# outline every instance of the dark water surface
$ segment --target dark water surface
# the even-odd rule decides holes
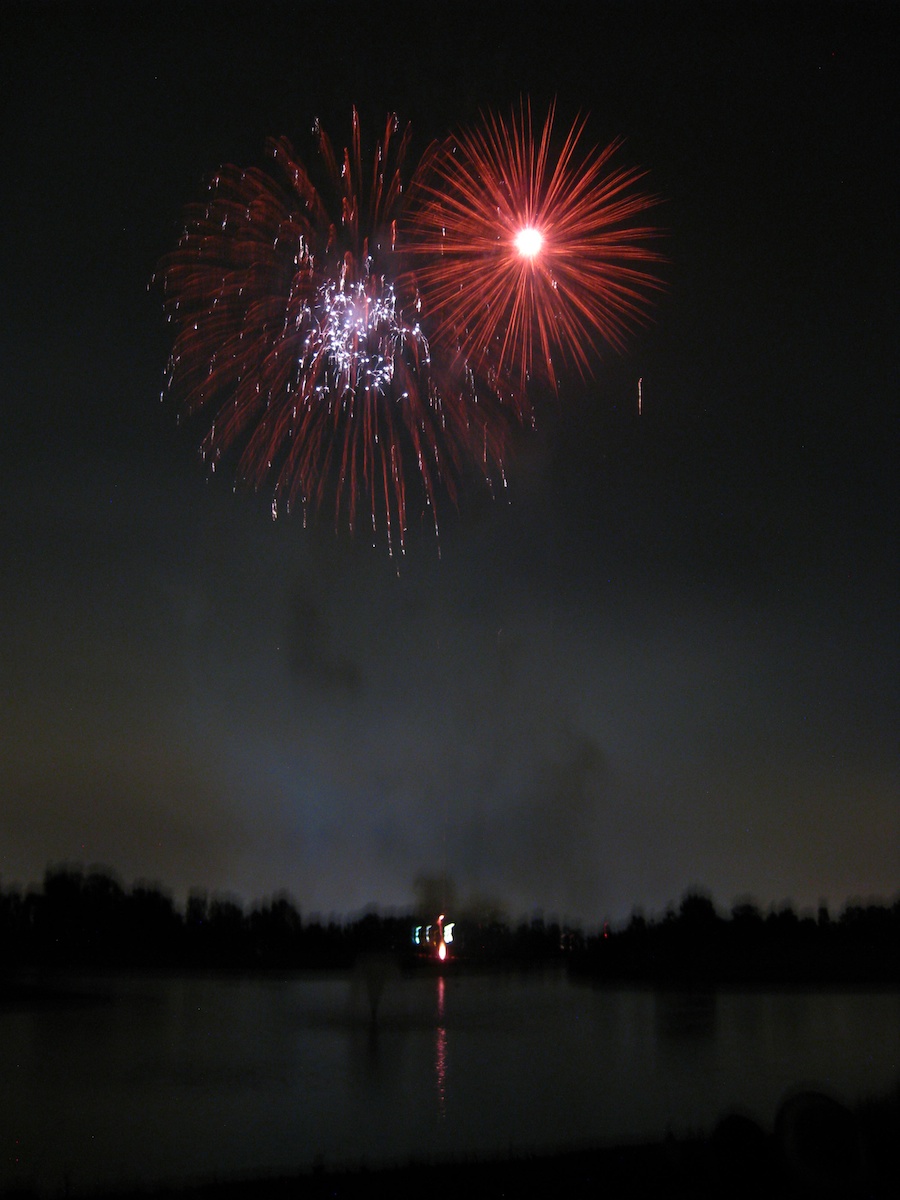
[[[564,974],[390,977],[372,1029],[366,979],[358,976],[293,976],[287,979],[200,977],[69,977],[64,1000],[40,1003],[12,1002],[0,1008],[0,1190],[22,1185],[48,1192],[297,1171],[318,1162],[342,1166],[611,1144],[710,1129],[722,1114],[737,1107],[769,1128],[781,1098],[795,1086],[814,1086],[849,1104],[887,1091],[900,1081],[900,993],[881,991],[665,993],[623,988],[604,990],[570,983]]]

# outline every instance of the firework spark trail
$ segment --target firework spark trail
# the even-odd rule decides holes
[[[391,549],[395,533],[402,551],[407,527],[407,485],[414,476],[437,531],[436,501],[439,484],[455,500],[458,476],[474,461],[489,481],[502,473],[508,433],[499,405],[455,352],[433,364],[429,342],[419,320],[417,297],[402,269],[396,242],[397,221],[405,204],[403,169],[410,135],[390,116],[369,177],[363,167],[359,119],[354,109],[350,144],[339,160],[325,131],[315,128],[327,189],[319,190],[285,138],[269,143],[279,178],[260,170],[223,167],[213,179],[206,204],[190,208],[180,244],[159,266],[168,316],[177,331],[168,370],[168,384],[186,413],[214,412],[202,449],[213,472],[231,447],[239,447],[238,476],[255,487],[272,482],[273,506],[322,508],[332,493],[336,522],[344,512],[351,530],[356,526],[358,505],[367,500],[374,534],[383,526]]]
[[[411,251],[422,258],[416,275],[426,313],[435,320],[439,339],[453,339],[476,370],[495,379],[513,405],[523,402],[527,381],[537,373],[556,387],[555,356],[574,365],[583,377],[590,373],[589,350],[599,338],[622,350],[628,328],[646,319],[650,296],[660,283],[643,265],[662,260],[649,244],[657,231],[635,220],[657,200],[636,187],[643,173],[609,165],[619,143],[581,155],[579,145],[586,121],[576,120],[554,156],[553,141],[554,108],[550,109],[539,137],[535,138],[530,105],[523,101],[508,121],[493,113],[484,115],[480,126],[436,145],[419,177],[409,232]]]
[[[534,422],[529,380],[537,374],[556,388],[555,355],[588,375],[592,345],[600,338],[621,349],[629,326],[646,318],[649,295],[660,285],[645,265],[661,259],[648,244],[656,231],[635,221],[656,200],[636,188],[640,172],[608,165],[617,145],[580,154],[584,120],[575,122],[554,155],[552,107],[536,139],[529,105],[523,101],[508,121],[489,113],[478,128],[432,147],[406,187],[404,169],[411,133],[389,117],[369,175],[363,164],[359,118],[353,109],[351,141],[339,157],[319,124],[314,129],[325,185],[320,188],[284,138],[269,143],[276,172],[224,166],[212,181],[207,201],[188,210],[184,235],[157,272],[176,334],[168,370],[169,388],[187,414],[213,414],[201,448],[213,471],[234,450],[239,478],[254,487],[273,486],[273,507],[320,509],[332,500],[336,524],[344,515],[352,531],[367,504],[374,538],[381,529],[404,550],[410,484],[437,528],[438,490],[455,502],[460,477],[473,466],[487,482],[502,481],[513,428]]]

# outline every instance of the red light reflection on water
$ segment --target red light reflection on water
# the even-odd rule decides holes
[[[435,1079],[439,1116],[443,1119],[446,1115],[447,1040],[446,1030],[444,1022],[445,1004],[445,981],[442,975],[437,977],[437,1024],[435,1042]]]

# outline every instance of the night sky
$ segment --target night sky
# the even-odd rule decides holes
[[[896,4],[560,4],[462,5],[7,3],[0,13],[0,287],[2,727],[0,731],[0,886],[39,882],[48,863],[105,864],[125,881],[158,880],[180,900],[193,885],[256,900],[286,888],[306,915],[410,907],[417,877],[447,873],[459,903],[594,922],[625,919],[635,905],[655,914],[695,885],[729,908],[737,899],[841,907],[850,897],[894,898],[899,885],[897,514]],[[647,168],[667,251],[666,290],[623,354],[600,349],[591,382],[572,374],[508,462],[508,490],[496,500],[474,482],[441,511],[441,538],[414,514],[403,560],[323,519],[271,518],[271,498],[208,476],[197,450],[204,431],[160,398],[171,337],[151,275],[219,164],[265,165],[265,139],[285,133],[310,158],[315,117],[342,146],[354,103],[373,137],[391,110],[413,123],[416,151],[493,106],[505,112],[525,94],[541,115],[555,96],[561,123],[587,111],[592,142],[624,138],[621,161]]]

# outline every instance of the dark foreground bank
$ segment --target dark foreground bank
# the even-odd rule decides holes
[[[724,1117],[709,1136],[598,1150],[441,1164],[413,1163],[394,1168],[335,1171],[317,1170],[293,1176],[225,1181],[115,1193],[104,1190],[94,1200],[316,1200],[355,1200],[379,1196],[395,1200],[483,1200],[555,1195],[570,1200],[636,1200],[647,1196],[664,1200],[751,1200],[811,1200],[818,1197],[840,1200],[885,1200],[900,1194],[900,1087],[893,1095],[861,1105],[855,1112],[821,1093],[798,1092],[783,1101],[770,1131],[737,1112]],[[3,1200],[28,1200],[31,1192],[5,1192]]]

